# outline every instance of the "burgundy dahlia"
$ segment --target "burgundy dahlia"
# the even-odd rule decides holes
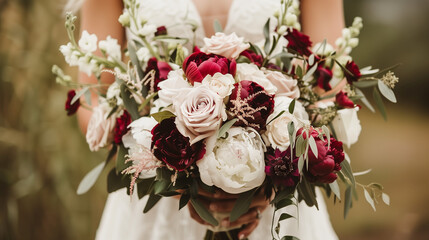
[[[347,108],[354,108],[355,106],[355,104],[348,98],[347,93],[345,93],[342,91],[340,91],[336,96],[336,102],[340,107]]]
[[[148,82],[148,87],[151,88],[153,87],[153,90],[158,91],[160,90],[158,86],[159,82],[160,82],[167,79],[168,75],[168,74],[172,69],[168,63],[160,61],[158,61],[155,57],[149,59],[146,70],[145,74],[147,74],[154,69],[155,73],[155,77],[154,82],[152,87],[151,84],[153,83]]]
[[[290,148],[283,152],[278,149],[274,150],[274,149],[270,147],[265,154],[265,162],[266,164],[265,169],[265,173],[272,179],[274,184],[287,187],[295,187],[300,180],[300,176],[298,168],[298,157],[292,160],[290,156]]]
[[[358,81],[361,76],[361,74],[358,66],[356,65],[354,61],[348,61],[345,67],[348,71],[349,72],[345,71],[344,70],[344,74],[346,78],[348,83],[351,84],[354,82]]]
[[[296,29],[290,30],[290,27],[287,31],[287,33],[284,37],[288,40],[288,44],[286,47],[302,55],[309,56],[313,53],[311,51],[309,48],[311,47],[312,43],[310,40],[309,36],[306,35]]]
[[[213,75],[218,72],[225,74],[229,73],[235,77],[236,69],[236,64],[235,60],[229,60],[226,58],[218,55],[212,54],[207,54],[203,52],[195,52],[184,60],[183,65],[183,69],[186,76],[192,85],[196,82],[201,82],[205,76],[209,75]]]
[[[325,67],[324,68],[323,63],[319,63],[319,65],[317,68],[317,69],[314,74],[317,81],[317,86],[325,90],[326,91],[328,91],[332,89],[330,83],[331,78],[332,80],[333,75],[332,71],[329,67]]]
[[[263,57],[248,49],[240,53],[240,56],[243,56],[247,58],[253,63],[259,67],[261,67],[261,66],[263,62]]]
[[[80,106],[80,101],[79,99],[72,104],[71,103],[72,99],[74,98],[76,94],[75,90],[70,90],[67,95],[67,99],[65,105],[65,110],[67,111],[67,115],[70,116],[76,113],[78,109]]]
[[[265,129],[268,116],[273,113],[274,107],[274,97],[266,92],[263,87],[256,83],[252,81],[244,80],[234,84],[234,88],[227,104],[227,109],[239,119],[234,125],[243,126],[248,126],[253,128],[258,131]]]
[[[125,110],[124,110],[123,114],[118,118],[116,119],[116,123],[114,133],[114,141],[117,145],[118,144],[122,143],[122,137],[129,131],[128,126],[131,122],[131,117],[129,113]]]
[[[158,27],[156,33],[155,31],[155,36],[167,35],[167,30],[165,26],[162,26]]]
[[[203,158],[206,151],[205,148],[205,144],[201,141],[190,145],[189,138],[182,135],[176,127],[174,118],[164,120],[152,129],[152,143],[151,148],[156,158],[162,161],[170,167],[178,171],[182,171],[190,167],[195,162]]]

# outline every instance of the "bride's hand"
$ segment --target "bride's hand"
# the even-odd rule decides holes
[[[227,227],[244,226],[240,231],[238,235],[239,239],[243,239],[249,236],[255,229],[258,226],[261,214],[266,208],[269,204],[269,198],[267,200],[262,190],[256,195],[254,196],[253,200],[250,205],[249,210],[235,221],[230,223],[229,218],[223,219],[220,223],[222,227]],[[214,193],[210,193],[202,190],[198,194],[202,196],[201,201],[210,211],[215,212],[231,212],[236,202],[238,195],[234,194],[230,194],[219,190]],[[204,221],[196,212],[192,205],[189,202],[188,206],[190,214],[193,219],[201,224],[210,225],[210,224]]]

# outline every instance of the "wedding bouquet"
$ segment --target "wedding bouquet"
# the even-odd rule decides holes
[[[366,199],[374,209],[380,198],[388,205],[390,200],[380,184],[361,185],[354,177],[367,172],[354,173],[342,144],[349,146],[357,141],[361,128],[357,115],[362,103],[370,109],[375,111],[361,89],[372,88],[375,104],[385,118],[385,111],[381,95],[393,102],[397,102],[392,90],[398,80],[389,69],[381,71],[368,67],[360,69],[349,54],[358,44],[358,37],[363,21],[357,17],[349,28],[345,28],[333,47],[325,41],[312,45],[309,37],[299,31],[298,7],[295,1],[282,1],[282,6],[262,29],[265,39],[263,43],[246,42],[234,33],[227,35],[221,32],[219,24],[214,24],[218,31],[213,37],[204,39],[205,46],[196,47],[192,40],[168,35],[166,26],[153,26],[136,14],[140,5],[134,0],[125,0],[125,11],[118,20],[130,34],[127,50],[122,50],[117,41],[110,37],[99,42],[96,36],[84,31],[78,43],[74,37],[75,16],[67,13],[66,24],[70,42],[60,48],[67,63],[90,75],[94,74],[99,80],[98,84],[81,84],[74,82],[57,66],[52,67],[59,83],[79,90],[69,90],[66,106],[67,114],[72,115],[81,105],[93,111],[87,130],[86,139],[92,152],[109,147],[108,158],[84,177],[77,191],[80,195],[90,188],[111,159],[116,156],[116,164],[107,176],[108,191],[112,192],[126,186],[132,195],[135,190],[139,198],[149,195],[144,212],[148,211],[163,197],[180,196],[179,209],[191,203],[201,218],[216,227],[220,220],[201,203],[199,191],[215,192],[219,190],[238,195],[237,203],[228,215],[231,222],[246,213],[255,194],[263,192],[277,210],[304,200],[308,206],[317,206],[315,187],[323,188],[329,196],[342,200],[346,217],[353,200],[357,198],[356,187],[362,187]],[[116,82],[106,87],[100,80],[101,74],[114,74]],[[91,106],[91,92],[99,94],[99,106]],[[293,216],[282,212],[276,224]],[[103,56],[93,55],[98,47]],[[277,234],[273,233],[273,239],[280,239],[277,226]],[[345,190],[342,195],[340,186]]]

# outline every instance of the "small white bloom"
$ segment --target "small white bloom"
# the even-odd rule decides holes
[[[123,105],[123,101],[121,97],[120,85],[119,83],[115,81],[109,87],[107,91],[106,96],[107,99],[112,99],[113,97],[116,101],[116,105],[121,106]]]
[[[118,20],[121,25],[125,27],[129,27],[130,25],[130,16],[128,12],[123,12],[125,13],[121,14]]]
[[[166,80],[162,81],[158,84],[160,91],[158,91],[159,98],[162,102],[161,105],[166,106],[173,104],[173,102],[172,98],[182,91],[183,89],[187,88],[191,88],[191,86],[184,78],[184,73],[182,69],[177,69],[179,70],[170,71]]]
[[[312,50],[315,54],[320,55],[327,56],[331,54],[334,50],[333,46],[328,43],[326,43],[324,47],[322,44],[323,43],[317,43],[313,46]]]
[[[208,140],[213,143],[207,144],[207,152],[203,159],[196,162],[200,173],[201,179],[204,183],[210,186],[214,185],[231,194],[238,194],[252,189],[261,185],[265,178],[265,169],[264,154],[265,148],[259,134],[254,129],[250,128],[233,127],[228,130],[228,137],[225,139],[216,139],[216,135]],[[212,150],[209,146],[213,144]]]
[[[283,25],[279,27],[277,31],[278,34],[283,35],[285,34],[287,30],[287,26]]]
[[[80,71],[85,73],[89,76],[93,73],[100,69],[99,68],[96,61],[92,59],[92,55],[91,54],[87,54],[84,56],[79,58],[78,61],[78,66]]]
[[[337,111],[337,115],[332,122],[333,127],[337,136],[337,140],[341,141],[345,144],[350,148],[350,145],[356,143],[359,137],[362,128],[361,127],[360,122],[358,118],[357,113],[359,109],[357,106],[356,108],[342,109]]]
[[[157,28],[155,25],[146,23],[147,24],[144,24],[142,28],[139,29],[138,33],[143,36],[148,37],[152,36],[155,32],[156,32]]]
[[[203,79],[202,84],[207,86],[212,90],[217,93],[221,98],[225,98],[231,94],[234,87],[235,80],[231,74],[228,74],[224,75],[218,72],[213,75],[214,76],[208,75]]]
[[[298,21],[298,19],[296,15],[292,13],[288,13],[290,12],[286,13],[286,19],[285,17],[286,23],[289,26],[294,26]]]
[[[348,43],[348,45],[352,48],[353,48],[357,47],[359,43],[359,39],[357,38],[351,38]]]
[[[237,68],[236,75],[239,81],[246,80],[255,82],[263,87],[268,94],[275,94],[277,90],[276,86],[275,86],[268,80],[263,71],[261,71],[255,64],[243,63],[239,63],[241,64],[237,64]]]
[[[223,56],[229,59],[234,59],[238,57],[240,53],[250,47],[250,45],[244,42],[244,38],[238,36],[234,33],[227,35],[221,32],[217,32],[215,35],[210,38],[204,38],[205,45],[202,50],[207,53],[211,53]]]
[[[82,33],[82,35],[78,43],[81,50],[86,53],[91,53],[97,50],[97,36],[94,34],[89,34],[85,29]]]
[[[141,47],[141,49],[140,47],[136,53],[138,60],[144,62],[148,62],[151,57],[150,51],[145,47]]]
[[[113,136],[113,130],[115,126],[116,120],[115,114],[109,118],[107,118],[110,111],[110,109],[106,103],[102,103],[93,109],[93,112],[88,124],[86,136],[86,140],[89,145],[90,151],[97,151],[101,148],[108,146],[112,142]]]
[[[74,47],[70,42],[66,45],[61,45],[60,48],[61,53],[64,55],[65,59],[66,62],[71,66],[77,66],[79,57],[78,56],[79,53],[78,52],[74,50]]]
[[[121,48],[119,44],[118,43],[117,39],[114,39],[110,37],[112,36],[108,36],[106,39],[99,42],[99,46],[100,50],[104,51],[108,55],[111,57],[112,57],[117,60],[120,60],[121,58]]]

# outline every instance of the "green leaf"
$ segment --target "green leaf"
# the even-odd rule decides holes
[[[314,54],[311,54],[308,59],[308,63],[311,67],[314,63],[315,58]]]
[[[366,201],[370,204],[374,211],[376,211],[375,205],[374,201],[366,189],[364,187],[364,194]]]
[[[107,180],[107,189],[108,193],[111,193],[125,187],[129,187],[129,183],[127,186],[126,181],[123,181],[122,176],[124,175],[117,175],[115,169],[113,169],[108,173]]]
[[[362,78],[360,81],[356,82],[353,83],[353,86],[361,88],[365,88],[372,87],[376,85],[377,85],[378,80],[377,82],[377,80],[372,80],[362,81]]]
[[[325,125],[323,125],[322,128],[323,132],[325,135],[327,139],[328,143],[328,149],[330,145],[330,141],[331,135],[330,137],[330,132],[329,128]]]
[[[235,118],[230,120],[226,122],[225,122],[219,130],[218,134],[218,138],[219,138],[223,137],[226,132],[239,120],[236,118]]]
[[[341,200],[340,189],[337,181],[335,181],[329,184],[329,186],[330,188],[337,198]]]
[[[119,149],[117,153],[116,166],[116,174],[122,173],[121,172],[132,164],[131,162],[127,163],[125,163],[125,157],[128,153],[128,150],[123,146],[125,145],[121,144],[119,145]]]
[[[303,155],[305,151],[305,141],[302,135],[302,134],[298,136],[296,143],[296,155],[299,156]]]
[[[242,215],[247,212],[249,208],[252,201],[254,195],[258,189],[259,188],[255,188],[253,189],[240,194],[231,212],[230,217],[230,222],[234,222],[235,221]]]
[[[103,162],[99,164],[88,173],[85,176],[80,183],[77,190],[77,194],[80,195],[85,193],[94,185],[96,181],[99,177],[101,173],[104,168],[106,163],[104,162]]]
[[[184,194],[186,193],[182,194],[179,202],[179,210],[186,206],[187,205],[189,201],[191,196],[189,195],[191,194]]]
[[[373,91],[373,95],[376,105],[384,119],[385,120],[387,121],[387,116],[384,104],[380,94],[376,87],[375,89],[374,87]]]
[[[294,218],[295,217],[291,215],[286,213],[282,213],[280,216],[279,221],[285,220],[290,218]]]
[[[316,143],[316,142],[313,136],[310,135],[308,143],[309,143],[310,147],[311,150],[314,155],[314,156],[318,156],[318,149]]]
[[[344,218],[345,220],[347,216],[349,211],[352,206],[352,186],[348,186],[346,189],[345,193],[344,210]]]
[[[85,91],[84,94],[85,100],[90,107],[92,105],[91,96],[91,92],[89,91]]]
[[[223,32],[222,26],[218,20],[216,18],[213,23],[214,31],[217,32]]]
[[[254,52],[258,55],[262,55],[262,51],[261,50],[258,46],[253,44],[250,42],[249,41],[250,46],[250,50]]]
[[[378,81],[378,88],[383,96],[390,101],[394,103],[398,102],[397,101],[394,93],[392,89],[386,85],[383,81],[379,80]]]
[[[134,45],[133,43],[132,45],[132,41],[129,41],[128,44],[128,51],[130,59],[132,63],[137,71],[137,76],[139,79],[143,79],[144,77],[144,73],[142,69],[143,69],[139,62],[136,52],[137,51]],[[142,92],[142,96],[144,96],[144,97],[148,94],[148,90],[147,87],[143,86]]]
[[[319,209],[318,206],[317,199],[316,201],[315,189],[314,185],[310,184],[304,176],[302,179],[302,180],[298,186],[298,192],[300,196],[305,201],[308,206],[316,206],[317,209]]]
[[[278,114],[265,125],[268,125],[283,114],[286,112],[283,110]]]
[[[158,96],[158,92],[156,92],[150,95],[150,96],[146,98],[144,102],[139,106],[138,110],[141,111],[143,110],[146,105],[150,103],[150,102],[154,97]]]
[[[71,104],[74,104],[77,100],[78,102],[79,98],[89,90],[89,87],[84,87],[83,89],[79,90],[73,98],[72,97]]]
[[[267,55],[268,54],[270,49],[270,18],[268,18],[267,22],[265,24],[263,29],[263,33],[265,38],[264,51]]]
[[[162,192],[166,191],[168,188],[171,182],[163,180],[158,180],[160,181],[155,181],[154,184],[154,194],[160,194]]]
[[[176,117],[172,112],[168,111],[162,111],[160,112],[159,112],[151,114],[152,117],[159,123],[166,119],[173,118],[171,117]]]
[[[346,161],[342,161],[340,165],[342,166],[341,172],[343,172],[346,178],[347,177],[350,181],[354,188],[355,184],[355,179],[353,175],[353,172],[350,165],[349,161],[345,160]]]
[[[304,81],[308,81],[306,80],[308,79],[313,75],[316,70],[318,66],[318,64],[314,64],[316,65],[312,66],[304,76],[302,80]]]
[[[386,193],[382,193],[382,198],[383,202],[387,205],[390,205],[390,198]]]
[[[153,177],[154,178],[143,179],[139,180],[141,181],[137,183],[137,191],[139,199],[140,199],[146,195],[151,194],[149,193],[153,190],[153,186],[155,178]]]
[[[291,205],[295,205],[294,201],[292,199],[288,198],[287,198],[285,199],[284,199],[276,203],[275,206],[276,209],[280,209]]]
[[[123,99],[124,105],[126,109],[129,113],[131,116],[132,120],[136,120],[140,117],[138,109],[138,105],[134,99],[134,98],[131,97],[131,93],[127,87],[126,84],[121,84],[120,91],[121,89],[121,98]]]
[[[384,189],[382,185],[378,183],[373,183],[369,184],[369,187],[379,189],[377,190],[383,191],[383,189]]]
[[[295,72],[298,77],[301,78],[302,78],[303,74],[303,71],[300,65],[298,65]]]
[[[292,121],[288,123],[288,130],[289,136],[290,136],[294,135],[295,131],[295,129],[294,122]]]
[[[165,35],[161,35],[153,38],[153,40],[155,40],[163,42],[170,44],[170,43],[175,44],[186,44],[189,40],[190,39]]]
[[[290,114],[293,114],[295,107],[296,99],[293,99],[288,108]]]
[[[363,97],[360,99],[365,106],[373,112],[375,112],[375,110],[367,99],[364,94],[360,89],[356,88],[355,89],[355,93],[356,91],[357,95]]]
[[[275,198],[269,203],[274,204],[280,202],[282,200],[286,199],[290,199],[294,197],[293,194],[295,190],[295,188],[287,188],[280,191],[275,194]]]
[[[146,213],[155,206],[158,201],[162,198],[162,196],[153,194],[154,193],[151,193],[148,199],[144,209],[143,212],[144,213]]]
[[[299,173],[302,173],[302,170],[305,162],[304,159],[303,155],[302,154],[299,158],[298,163],[298,167]]]
[[[195,210],[202,219],[208,223],[209,223],[214,226],[218,226],[219,224],[218,222],[208,210],[199,200],[192,198],[190,199],[191,203]]]
[[[300,240],[300,239],[294,236],[293,236],[287,235],[289,236],[285,236],[280,239],[282,240]]]

